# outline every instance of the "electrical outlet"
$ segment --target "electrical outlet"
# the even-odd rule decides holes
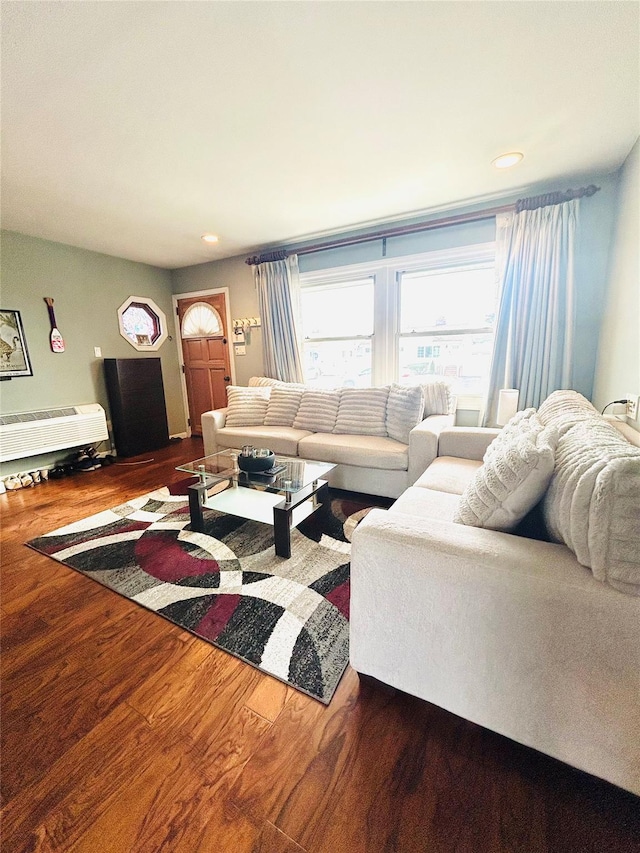
[[[628,394],[627,393],[626,416],[633,420],[638,419],[638,413],[639,409],[638,406],[639,400],[638,395]]]

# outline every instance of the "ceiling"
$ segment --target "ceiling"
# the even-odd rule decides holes
[[[639,136],[639,5],[634,2],[243,2],[13,2],[2,3],[2,228],[169,268],[186,266],[369,223],[503,196],[555,178],[563,190],[569,177],[617,170]],[[489,164],[499,153],[521,150],[526,158],[512,170],[497,171]],[[219,244],[207,247],[199,238],[206,231],[220,235]]]

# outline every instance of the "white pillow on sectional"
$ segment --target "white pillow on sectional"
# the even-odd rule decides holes
[[[283,426],[292,427],[297,414],[303,394],[303,390],[294,388],[274,386],[272,389],[264,422],[264,426]]]
[[[443,381],[435,381],[426,383],[422,386],[424,394],[424,416],[425,418],[431,415],[451,414],[451,395],[449,385]]]
[[[316,432],[331,433],[335,425],[340,399],[340,390],[327,390],[305,389],[293,424],[294,428]]]
[[[531,429],[515,436],[479,468],[461,497],[454,521],[467,525],[504,531],[512,530],[541,499],[547,490],[554,468],[554,456],[558,438],[557,429],[553,426],[543,428],[539,421]]]
[[[342,390],[338,412],[333,433],[338,434],[365,435],[380,437],[387,437],[386,420],[386,410],[390,386],[363,389],[347,388]]]
[[[266,387],[255,387],[227,386],[228,407],[225,419],[225,426],[231,427],[263,425],[272,388]]]
[[[409,387],[393,384],[390,389],[388,399],[386,413],[386,431],[390,437],[405,444],[409,444],[409,433],[417,424],[421,422],[424,408],[424,394],[422,386],[415,386]]]
[[[497,452],[502,452],[502,448],[509,443],[520,434],[528,430],[533,426],[540,431],[541,427],[540,419],[532,417],[536,414],[536,408],[529,408],[517,412],[502,428],[497,436],[488,447],[483,457],[483,461],[487,461]]]

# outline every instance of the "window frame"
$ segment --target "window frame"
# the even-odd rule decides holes
[[[390,256],[374,261],[329,268],[300,274],[301,291],[313,287],[346,284],[369,277],[373,278],[374,296],[374,320],[372,336],[349,336],[342,339],[371,339],[372,384],[378,386],[397,382],[399,373],[399,352],[400,338],[413,336],[417,337],[482,333],[495,333],[495,328],[467,329],[453,329],[400,333],[401,275],[408,272],[452,271],[456,269],[482,268],[495,263],[496,242],[492,241],[477,244],[404,256]],[[458,408],[481,409],[483,401],[483,395],[459,395]],[[307,341],[302,328],[302,341]]]
[[[162,345],[168,337],[166,315],[153,300],[147,297],[133,296],[129,296],[117,310],[119,331],[122,337],[133,347],[138,351],[157,351]],[[124,317],[126,311],[133,305],[138,305],[143,306],[156,317],[158,328],[158,335],[151,341],[147,343],[134,342],[125,330]]]

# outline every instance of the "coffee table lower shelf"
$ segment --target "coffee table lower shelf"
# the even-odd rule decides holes
[[[220,482],[198,482],[188,487],[191,529],[197,532],[204,532],[204,509],[216,510],[228,514],[272,525],[274,529],[275,554],[286,559],[291,556],[291,530],[320,508],[328,498],[328,486],[325,480],[317,480],[284,498],[280,493],[252,489],[232,484],[223,490],[211,495],[207,494],[210,489]]]

